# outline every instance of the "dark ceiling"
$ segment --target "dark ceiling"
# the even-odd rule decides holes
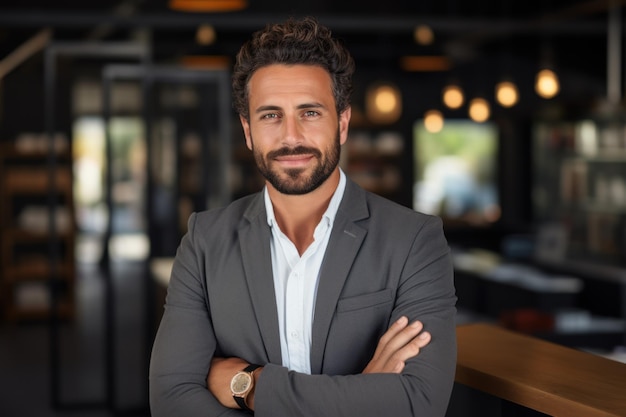
[[[24,0],[11,2],[4,0],[0,2],[0,60],[44,27],[52,28],[54,40],[127,40],[140,32],[149,35],[155,62],[174,62],[184,55],[233,55],[244,39],[268,22],[282,20],[288,16],[314,15],[332,28],[335,34],[345,40],[360,66],[396,65],[400,57],[407,55],[445,55],[454,66],[477,59],[505,55],[528,61],[539,61],[548,50],[556,65],[603,82],[607,72],[607,40],[609,12],[613,6],[617,19],[621,20],[623,0],[536,0],[516,1],[512,0],[490,1],[434,0],[418,1],[396,0],[362,0],[358,1],[320,0],[305,3],[286,0],[248,0],[249,6],[243,11],[213,14],[176,12],[168,10],[168,0],[55,0]],[[217,32],[217,40],[212,46],[198,46],[194,41],[196,28],[203,23],[212,24]],[[414,27],[426,23],[434,30],[435,42],[428,46],[417,45],[413,39]]]

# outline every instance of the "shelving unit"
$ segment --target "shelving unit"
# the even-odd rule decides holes
[[[401,159],[404,149],[404,138],[397,131],[381,131],[376,133],[355,129],[350,135],[344,147],[342,166],[351,178],[365,189],[392,199],[400,190],[403,184],[402,172],[401,167],[402,163]]]
[[[626,266],[626,122],[615,121],[582,120],[573,122],[539,123],[534,131],[533,192],[534,217],[537,223],[559,225],[566,236],[563,250],[565,259],[572,259],[608,263],[617,266]]]
[[[57,311],[60,318],[71,318],[74,313],[74,244],[75,236],[71,158],[68,149],[60,150],[57,155],[57,165],[54,177],[50,175],[47,164],[48,153],[41,149],[21,150],[12,144],[2,144],[0,151],[0,198],[3,203],[0,207],[0,304],[4,318],[9,321],[16,321],[44,319],[50,316],[53,307],[52,290],[58,294]],[[56,201],[53,219],[54,228],[50,227],[50,214],[49,205],[51,197]]]

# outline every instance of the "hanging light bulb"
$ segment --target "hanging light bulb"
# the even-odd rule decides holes
[[[517,87],[513,82],[509,81],[502,81],[496,85],[496,98],[499,104],[506,108],[514,106],[518,102],[519,98],[519,93]]]
[[[433,43],[434,39],[434,34],[431,28],[427,25],[420,25],[415,28],[414,33],[414,39],[417,44],[422,45],[429,45]]]
[[[469,105],[469,115],[472,120],[479,123],[485,122],[490,116],[490,108],[489,104],[486,99],[480,98],[474,98]]]
[[[430,110],[425,113],[424,120],[424,126],[428,132],[433,133],[438,133],[442,129],[444,124],[444,120],[443,116],[441,112],[437,110]]]
[[[450,84],[443,89],[443,101],[446,106],[451,109],[458,109],[463,105],[464,101],[464,95],[462,90],[459,85],[454,84]]]
[[[366,95],[366,113],[369,119],[375,123],[388,124],[396,122],[400,118],[402,110],[402,100],[401,93],[398,87],[389,83],[379,83],[368,88]]]
[[[211,45],[215,42],[217,36],[215,29],[212,25],[208,24],[202,24],[197,28],[196,35],[196,42],[200,45],[206,46]]]
[[[537,94],[543,98],[548,99],[553,97],[559,92],[560,88],[559,81],[557,76],[555,72],[549,69],[542,69],[537,73],[535,85],[535,89]]]

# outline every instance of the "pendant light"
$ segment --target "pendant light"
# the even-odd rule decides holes
[[[519,92],[517,87],[512,81],[508,80],[504,80],[497,84],[495,88],[495,96],[498,103],[502,106],[508,108],[513,107],[519,100]]]
[[[512,49],[511,34],[507,32],[501,39],[501,54],[500,59],[501,71],[504,75],[499,83],[495,87],[495,99],[502,107],[509,108],[515,106],[519,100],[519,89],[509,76],[513,67],[513,57],[511,51]],[[507,0],[501,0],[501,11],[503,20],[509,20],[511,15],[511,2]]]
[[[366,113],[368,117],[372,122],[380,124],[390,124],[395,122],[400,118],[402,111],[402,97],[399,88],[393,84],[388,82],[380,82],[369,87],[366,93]]]
[[[427,131],[431,133],[437,133],[441,131],[444,125],[444,120],[443,116],[441,112],[437,110],[430,110],[425,113],[424,120],[424,126]]]
[[[442,98],[444,103],[448,108],[452,109],[456,109],[460,108],[463,104],[465,100],[463,91],[460,86],[456,83],[451,83],[444,87],[442,94]]]
[[[434,42],[434,33],[429,25],[418,25],[414,30],[414,38],[415,42],[419,45],[425,46],[430,45]]]
[[[472,120],[479,123],[486,122],[489,118],[491,113],[490,108],[488,101],[480,97],[478,97],[471,100],[469,104],[469,115]]]
[[[558,77],[556,73],[551,69],[547,68],[543,68],[537,73],[535,81],[535,90],[538,95],[543,98],[548,99],[552,98],[558,94],[560,90],[560,85]]]
[[[535,90],[538,95],[544,99],[548,99],[552,98],[558,94],[560,90],[560,84],[558,76],[555,70],[555,62],[553,46],[549,40],[545,40],[541,47],[541,56],[539,70],[536,75],[535,80]]]

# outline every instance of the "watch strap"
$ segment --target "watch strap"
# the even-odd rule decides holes
[[[242,397],[237,396],[233,396],[237,404],[241,409],[251,413],[254,411],[248,407],[244,398]]]
[[[257,369],[261,367],[261,365],[254,364],[250,364],[242,371],[245,372],[252,372]]]
[[[248,398],[237,396],[233,396],[235,401],[237,404],[241,409],[253,414],[254,412],[253,410],[248,407],[246,400]],[[244,368],[243,372],[251,373],[255,370],[261,367],[261,365],[251,364]],[[253,380],[253,385],[254,383],[254,375],[251,375],[251,376]]]

